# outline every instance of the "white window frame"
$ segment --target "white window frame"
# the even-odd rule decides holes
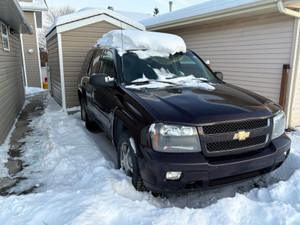
[[[5,23],[1,22],[1,32],[2,40],[3,50],[6,51],[10,51],[9,36],[9,29],[7,25]],[[6,31],[6,34],[4,34],[4,30],[3,29],[7,30]],[[7,48],[4,43],[5,43],[6,40],[7,44]]]

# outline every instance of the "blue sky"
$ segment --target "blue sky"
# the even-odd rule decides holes
[[[146,13],[152,15],[154,7],[158,7],[161,14],[165,13],[169,11],[169,0],[46,0],[49,7],[50,6],[60,6],[69,5],[73,7],[77,10],[87,7],[93,7],[106,8],[111,5],[116,10],[117,10]],[[178,9],[183,8],[197,4],[208,0],[173,0],[173,11]]]

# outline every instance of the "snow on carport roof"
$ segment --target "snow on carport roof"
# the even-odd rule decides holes
[[[19,5],[20,5],[23,11],[47,11],[48,9],[48,7],[45,1],[46,0],[34,0],[31,2],[19,1]]]
[[[145,28],[142,24],[132,20],[122,15],[111,10],[102,9],[98,8],[84,8],[74,13],[58,17],[54,22],[49,28],[46,34],[46,36],[57,26],[73,22],[99,15],[107,15],[120,21],[126,23],[135,27],[142,30],[145,30]]]
[[[122,15],[135,21],[139,21],[151,18],[153,17],[152,15],[144,13],[135,12],[121,11],[117,10],[114,12],[116,12]]]
[[[266,2],[266,0],[211,0],[206,2],[198,4],[182,9],[178,10],[158,16],[152,18],[139,21],[141,23],[145,25],[146,27],[156,25],[162,24],[170,22],[179,20],[186,19],[196,16],[208,14],[232,8],[234,8],[245,5],[257,2]]]

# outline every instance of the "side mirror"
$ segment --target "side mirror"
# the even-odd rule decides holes
[[[93,74],[90,78],[90,80],[89,81],[92,86],[109,87],[113,87],[115,83],[115,79],[114,78],[109,76],[105,74]]]
[[[223,73],[221,72],[214,72],[214,74],[218,79],[223,80]]]

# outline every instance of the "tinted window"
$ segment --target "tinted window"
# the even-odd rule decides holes
[[[90,49],[92,50],[89,50],[87,54],[83,63],[82,68],[81,75],[84,76],[87,74],[88,74],[89,70],[88,72],[90,61],[91,63],[91,59],[94,53],[94,49]]]
[[[105,51],[104,51],[101,62],[101,66],[100,73],[103,73],[111,77],[115,77],[115,69],[114,64],[113,53],[111,51],[107,50]]]
[[[89,72],[90,76],[91,75],[98,73],[99,73],[100,63],[101,52],[102,52],[101,50],[97,50],[94,55],[90,65]]]

